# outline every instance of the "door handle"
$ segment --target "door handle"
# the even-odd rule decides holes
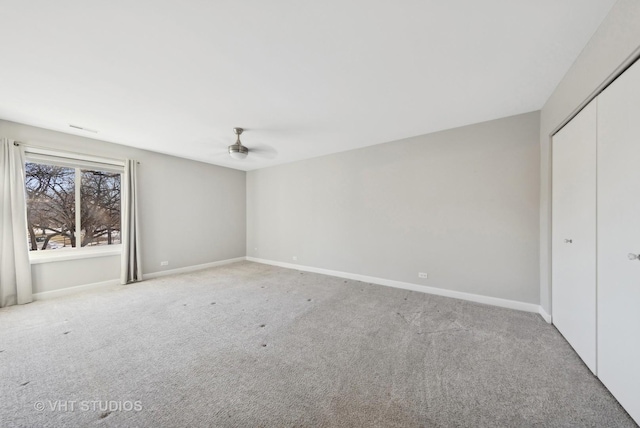
[[[631,260],[640,260],[640,255],[635,254],[631,253],[628,254],[628,259]]]
[[[564,239],[564,243],[572,244],[571,243],[573,242],[572,239]]]

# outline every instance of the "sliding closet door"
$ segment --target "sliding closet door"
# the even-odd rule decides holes
[[[605,90],[598,98],[598,372],[600,379],[635,420],[640,424],[640,259],[636,256],[640,255],[640,62],[637,62]]]
[[[587,106],[570,122],[553,137],[552,187],[552,317],[553,323],[575,350],[592,372],[596,373],[596,101]]]

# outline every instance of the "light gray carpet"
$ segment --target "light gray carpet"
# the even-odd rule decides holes
[[[236,264],[15,307],[0,309],[0,427],[178,427],[182,426],[249,427],[326,427],[330,426],[395,427],[560,427],[625,427],[636,426],[611,395],[588,370],[556,330],[536,315],[424,294],[246,262]],[[137,401],[143,410],[100,410],[105,406],[131,406]],[[46,407],[42,412],[35,409],[38,401]]]

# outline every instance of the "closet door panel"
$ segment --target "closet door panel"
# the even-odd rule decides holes
[[[635,420],[640,424],[640,259],[634,257],[640,254],[640,61],[636,63],[608,87],[598,98],[598,356],[598,373],[601,380]]]
[[[553,170],[552,209],[553,213],[552,232],[552,317],[553,323],[575,350],[592,372],[596,373],[596,123],[596,101],[587,106],[570,122],[553,137]]]

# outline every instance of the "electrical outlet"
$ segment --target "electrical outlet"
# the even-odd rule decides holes
[[[160,266],[166,266],[170,263],[168,261],[161,261]]]
[[[428,274],[427,273],[419,272],[418,275],[419,278],[427,279],[428,278]]]
[[[293,256],[292,259],[293,261],[297,261],[297,256]]]

